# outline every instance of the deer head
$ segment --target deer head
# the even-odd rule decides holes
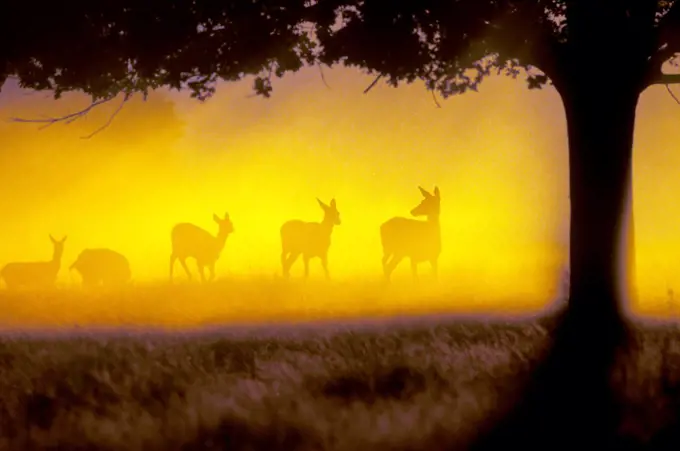
[[[440,192],[438,187],[435,187],[433,195],[419,186],[418,188],[422,194],[423,198],[419,205],[414,208],[410,212],[412,216],[438,216],[440,211]]]
[[[233,224],[230,219],[228,213],[225,213],[224,218],[220,218],[218,215],[214,214],[212,219],[217,223],[219,227],[218,232],[218,238],[226,238],[229,234],[234,233],[234,229]]]
[[[55,258],[59,259],[63,253],[64,244],[68,236],[64,236],[61,240],[56,240],[50,233],[49,237],[53,245],[53,254]]]
[[[323,223],[329,223],[333,225],[340,225],[341,223],[339,210],[338,212],[335,199],[331,199],[330,205],[327,205],[317,198],[317,201],[324,212],[324,218]]]

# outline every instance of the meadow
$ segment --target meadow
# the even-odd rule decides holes
[[[252,283],[220,281],[213,289],[191,285],[135,287],[123,292],[91,293],[74,290],[37,294],[1,292],[3,331],[0,340],[0,450],[382,450],[429,450],[462,449],[474,439],[480,424],[515,396],[543,352],[551,334],[550,316],[525,318],[465,316],[445,312],[444,298],[422,292],[422,302],[394,297],[389,316],[384,294],[359,287],[302,288],[269,280],[266,290]],[[661,431],[672,431],[680,403],[680,371],[680,334],[672,324],[638,323],[635,349],[621,359],[614,380],[626,407],[620,433],[632,443],[648,443]],[[329,302],[302,317],[305,296],[326,296]],[[240,283],[241,305],[224,294],[227,286]],[[365,293],[355,304],[347,303],[347,295]],[[261,323],[261,319],[278,315],[279,322]],[[245,289],[262,290],[245,297]],[[351,320],[351,316],[371,317],[363,321]],[[442,313],[432,315],[439,301]],[[252,301],[266,292],[271,297]]]

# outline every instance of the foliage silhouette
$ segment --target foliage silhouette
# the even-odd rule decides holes
[[[630,190],[631,159],[636,106],[641,93],[652,84],[678,83],[680,75],[663,74],[662,68],[680,49],[680,2],[660,0],[617,1],[597,0],[478,0],[398,2],[375,0],[267,0],[232,2],[189,1],[155,2],[150,1],[43,5],[37,15],[31,2],[11,2],[0,19],[0,82],[10,76],[18,77],[22,86],[39,90],[52,89],[57,97],[68,91],[82,90],[96,101],[162,87],[190,90],[194,97],[205,100],[214,92],[216,80],[236,80],[254,74],[254,90],[267,98],[273,90],[272,79],[308,65],[335,64],[358,67],[378,76],[369,89],[382,78],[392,85],[419,79],[445,97],[475,89],[493,70],[514,77],[523,74],[530,89],[552,84],[563,100],[568,128],[571,213],[570,258],[570,301],[563,318],[563,326],[556,332],[554,348],[533,385],[541,388],[527,405],[542,404],[555,415],[532,415],[534,437],[555,437],[558,431],[548,426],[580,427],[563,436],[562,446],[579,443],[584,436],[603,445],[616,422],[613,401],[607,396],[608,376],[618,344],[624,344],[629,328],[624,318],[618,280],[622,222]],[[584,402],[592,406],[573,417],[572,412]]]

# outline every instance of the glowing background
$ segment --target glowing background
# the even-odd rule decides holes
[[[114,102],[69,125],[56,124],[39,132],[34,124],[1,123],[0,206],[6,219],[0,225],[0,262],[48,259],[52,253],[48,235],[69,235],[62,265],[67,267],[84,247],[110,247],[128,256],[136,282],[164,280],[168,274],[169,233],[173,223],[189,221],[216,233],[211,214],[230,212],[235,228],[217,265],[217,276],[273,276],[279,273],[279,227],[286,219],[322,220],[315,196],[326,202],[335,196],[343,223],[334,230],[329,263],[335,281],[379,282],[381,274],[378,226],[393,215],[405,216],[421,199],[416,186],[441,188],[443,249],[438,292],[496,309],[540,308],[556,294],[568,247],[568,188],[566,127],[561,102],[554,90],[528,91],[521,82],[499,77],[488,80],[479,91],[442,101],[439,109],[420,84],[395,89],[379,84],[365,96],[362,92],[372,79],[347,69],[326,70],[327,88],[313,68],[277,81],[272,99],[251,98],[250,80],[221,86],[216,96],[204,104],[177,93],[156,93],[145,103],[138,99],[128,103],[108,129],[89,140],[79,139],[101,126],[116,107]],[[645,92],[639,106],[635,145],[634,185],[639,312],[652,313],[665,306],[666,288],[680,285],[675,263],[680,249],[680,219],[674,199],[680,172],[680,156],[675,150],[680,108],[661,87]],[[56,102],[41,94],[27,94],[8,84],[0,96],[1,117],[60,115],[82,108],[88,99],[74,94]],[[59,281],[64,285],[78,284],[79,277],[62,268]],[[406,261],[394,273],[408,284],[411,269]],[[323,276],[317,260],[311,266],[312,278]],[[419,268],[424,280],[429,273],[428,264]],[[298,261],[292,272],[300,276],[303,265]],[[184,277],[178,264],[175,274]]]

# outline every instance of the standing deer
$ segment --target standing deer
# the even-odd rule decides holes
[[[392,218],[381,225],[380,232],[383,251],[382,264],[386,282],[390,282],[390,277],[395,268],[405,257],[409,257],[411,261],[411,267],[414,280],[418,280],[417,266],[419,262],[429,261],[431,265],[433,274],[436,279],[438,267],[438,260],[441,250],[441,236],[439,219],[440,213],[440,191],[436,186],[432,195],[421,187],[418,187],[423,197],[421,203],[410,211],[412,216],[426,216],[427,221],[397,217]]]
[[[335,199],[331,199],[330,206],[317,199],[318,203],[324,212],[323,222],[306,222],[299,220],[291,220],[286,222],[281,226],[280,231],[282,250],[281,261],[284,278],[288,279],[290,275],[290,268],[302,253],[304,265],[304,276],[306,280],[309,275],[309,260],[314,257],[319,257],[327,280],[330,279],[327,263],[327,256],[331,241],[331,234],[335,225],[340,225],[340,214],[337,209]]]
[[[181,223],[174,226],[171,233],[172,253],[170,259],[170,281],[172,281],[175,261],[179,259],[190,281],[192,277],[185,260],[190,257],[195,258],[202,282],[206,282],[204,271],[206,265],[209,269],[209,280],[213,280],[215,276],[214,271],[215,263],[218,259],[225,245],[228,235],[234,232],[234,228],[227,212],[223,219],[214,214],[213,219],[219,226],[217,237],[192,223]]]
[[[7,288],[12,290],[23,287],[36,288],[50,288],[54,287],[57,275],[60,269],[62,256],[65,242],[67,238],[65,235],[62,240],[55,240],[50,234],[49,236],[53,246],[53,256],[51,261],[23,262],[12,262],[5,265],[0,272],[0,276],[5,282]]]

